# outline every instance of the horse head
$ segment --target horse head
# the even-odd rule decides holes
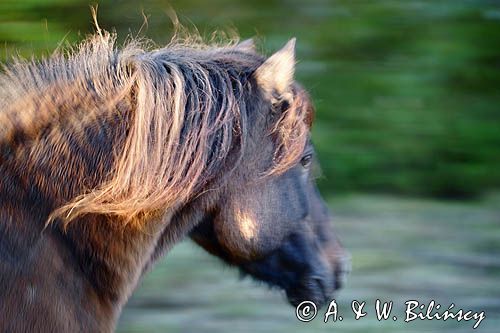
[[[275,144],[273,136],[252,133],[242,161],[226,182],[219,198],[202,220],[191,232],[190,237],[209,252],[238,267],[245,274],[285,290],[290,303],[296,305],[305,300],[312,300],[318,305],[324,304],[336,289],[341,286],[348,264],[348,256],[333,231],[331,215],[317,188],[312,170],[317,161],[308,133],[303,133],[307,138],[304,145],[296,148],[299,152],[285,170],[267,173],[262,177],[262,171],[275,156]],[[293,81],[294,61],[294,39],[282,49],[263,62],[252,74],[253,84],[259,88],[250,98],[257,107],[252,113],[269,115],[282,118],[294,114],[307,116],[286,121],[305,121],[311,126],[313,109],[308,95],[305,90]],[[284,121],[276,126],[291,126]]]

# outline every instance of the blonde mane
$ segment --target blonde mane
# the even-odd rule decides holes
[[[108,179],[103,179],[102,185],[87,190],[52,212],[49,221],[59,218],[67,222],[87,213],[116,215],[131,221],[136,216],[179,206],[198,192],[223,165],[237,138],[243,140],[246,134],[247,110],[243,96],[244,90],[236,64],[243,68],[256,68],[264,59],[253,52],[235,51],[233,42],[219,46],[174,41],[166,47],[149,51],[139,42],[131,40],[121,50],[115,49],[115,35],[101,31],[80,44],[77,49],[36,62],[17,61],[0,74],[0,148],[10,144],[20,135],[29,139],[37,136],[45,127],[62,122],[73,122],[75,127],[91,123],[102,114],[123,107],[130,109],[131,116],[127,135],[122,149],[114,159],[114,165]],[[298,98],[270,129],[278,136],[274,170],[281,172],[296,162],[305,143],[308,131],[308,110],[297,106],[300,102]]]

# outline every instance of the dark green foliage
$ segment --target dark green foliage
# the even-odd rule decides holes
[[[183,22],[193,22],[203,34],[217,28],[234,26],[243,37],[263,36],[266,50],[276,49],[292,36],[298,37],[298,78],[311,91],[317,106],[317,119],[313,133],[324,175],[319,184],[325,192],[336,193],[346,191],[377,191],[446,197],[471,197],[500,186],[500,5],[494,1],[429,0],[425,1],[306,1],[300,0],[278,1],[173,1],[172,5]],[[4,59],[14,54],[30,55],[33,51],[38,55],[49,53],[60,44],[72,43],[93,30],[87,1],[67,0],[25,1],[0,3],[0,40],[4,49],[0,57]],[[116,29],[121,36],[138,31],[143,22],[141,8],[149,17],[148,26],[142,33],[161,43],[167,41],[171,31],[171,24],[165,12],[164,1],[147,1],[141,6],[137,2],[101,1],[99,9],[100,24],[105,29]]]

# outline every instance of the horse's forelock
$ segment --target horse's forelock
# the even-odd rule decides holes
[[[297,163],[303,153],[309,134],[314,116],[314,108],[308,94],[303,88],[296,84],[291,87],[290,97],[279,104],[279,110],[276,111],[282,113],[272,129],[272,134],[275,140],[276,147],[273,160],[273,165],[264,175],[270,175],[283,173]]]

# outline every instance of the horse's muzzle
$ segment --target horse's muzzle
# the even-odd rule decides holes
[[[335,291],[339,289],[345,284],[347,277],[351,269],[351,262],[350,255],[345,253],[341,256],[339,256],[332,266],[333,269],[316,270],[313,273],[307,274],[300,280],[300,282],[292,287],[285,289],[287,298],[291,305],[297,306],[304,301],[313,301],[318,308],[328,303],[332,300]]]

